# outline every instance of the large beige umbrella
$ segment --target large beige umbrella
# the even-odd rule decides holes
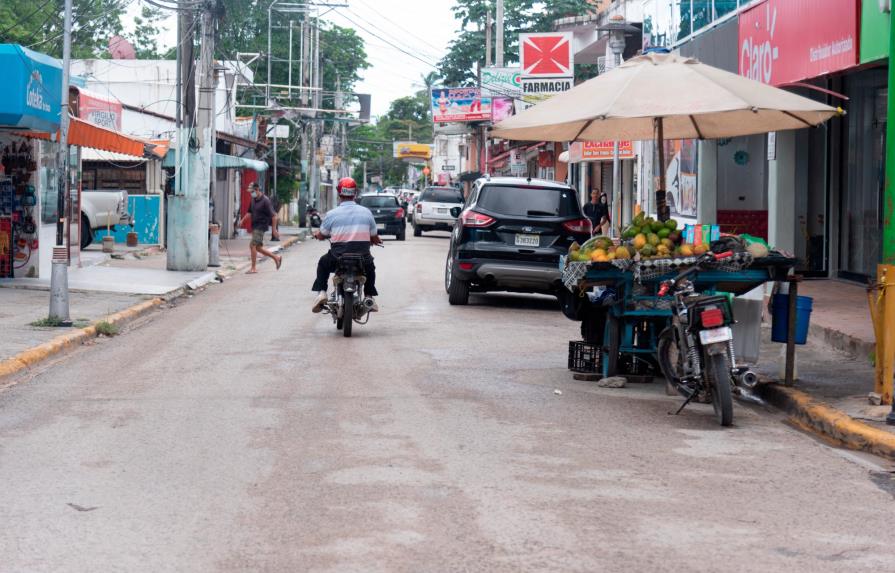
[[[817,126],[842,111],[810,99],[701,63],[697,60],[670,54],[651,53],[633,58],[615,69],[588,81],[497,124],[491,131],[494,136],[512,140],[545,141],[628,140],[669,139],[714,139]],[[660,169],[660,185],[656,195],[659,215],[666,218],[664,169]],[[660,165],[665,164],[662,144],[658,148]]]

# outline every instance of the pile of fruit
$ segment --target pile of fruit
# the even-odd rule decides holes
[[[630,225],[622,231],[621,245],[615,245],[610,238],[603,236],[596,236],[581,245],[573,243],[569,250],[569,260],[576,262],[609,262],[616,259],[630,259],[643,260],[699,256],[709,251],[709,244],[686,244],[677,221],[673,219],[664,222],[658,221],[641,213],[635,217]]]
[[[639,213],[622,233],[622,239],[630,245],[639,255],[640,260],[663,258],[700,256],[709,250],[709,244],[685,244],[682,231],[678,229],[678,222],[672,219],[662,222]]]

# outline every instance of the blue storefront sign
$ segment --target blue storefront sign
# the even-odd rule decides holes
[[[0,44],[0,70],[2,70],[3,84],[0,94],[0,127],[7,127],[25,129],[54,133],[58,131],[62,91],[62,71],[61,62],[51,57],[14,44]]]

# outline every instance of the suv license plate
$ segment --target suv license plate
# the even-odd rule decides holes
[[[446,208],[437,208],[437,213],[441,214],[445,214],[448,213],[448,209]]]
[[[730,327],[722,327],[720,328],[712,329],[700,331],[699,335],[700,337],[700,341],[703,345],[715,343],[724,341],[728,341],[732,339],[732,331]]]
[[[378,231],[382,231],[385,230],[386,226],[385,224],[377,224],[377,229]]]
[[[515,246],[525,246],[538,247],[540,244],[540,235],[522,234],[515,234]]]

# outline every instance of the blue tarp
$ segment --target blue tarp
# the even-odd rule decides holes
[[[0,86],[0,126],[27,129],[51,133],[55,134],[58,129],[62,94],[62,69],[61,62],[49,56],[36,52],[15,44],[0,44],[0,70],[2,70],[2,86]]]

